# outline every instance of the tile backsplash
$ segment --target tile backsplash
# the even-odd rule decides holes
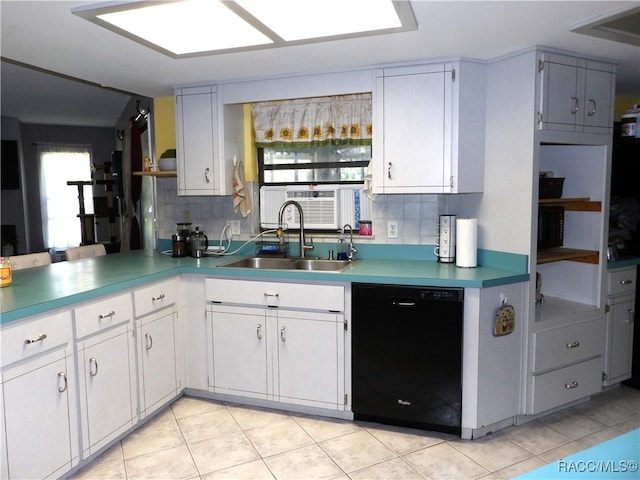
[[[177,196],[177,185],[174,179],[157,179],[157,201],[158,237],[162,239],[169,239],[176,230],[176,223],[189,221],[206,233],[212,243],[218,241],[227,220],[240,220],[242,239],[258,232],[259,222],[257,186],[249,185],[253,193],[253,211],[246,219],[234,213],[231,196],[216,197],[212,196],[195,196],[181,197]],[[373,235],[370,242],[381,244],[398,244],[431,245],[435,243],[435,239],[439,214],[448,212],[449,202],[445,195],[376,195],[373,201],[372,218]],[[387,221],[398,221],[398,239],[387,239]]]

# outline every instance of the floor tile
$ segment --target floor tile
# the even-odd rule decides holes
[[[122,441],[122,448],[125,460],[126,459],[176,447],[185,446],[185,442],[182,434],[175,419],[165,420],[165,416],[152,421],[130,434],[127,438]]]
[[[541,467],[548,463],[536,456],[535,456],[511,465],[493,473],[497,476],[502,479],[508,480]]]
[[[384,425],[378,425],[374,427],[372,425],[367,429],[370,433],[396,454],[401,455],[422,449],[443,442],[452,436],[435,432]]]
[[[360,430],[361,428],[357,423],[352,421],[329,418],[310,416],[303,416],[299,417],[295,417],[295,421],[317,442],[321,442],[333,438]]]
[[[176,421],[187,443],[195,442],[229,433],[239,432],[240,428],[230,413],[229,413],[226,408],[180,418]]]
[[[277,422],[289,417],[289,415],[285,412],[248,406],[230,405],[227,408],[241,428],[245,430],[265,425],[273,422]]]
[[[539,455],[539,457],[546,461],[548,463],[555,462],[561,459],[574,454],[587,448],[589,448],[589,445],[581,440],[576,440],[571,442],[550,450]]]
[[[202,475],[260,459],[260,456],[251,443],[242,432],[230,433],[232,434],[223,435],[189,444],[189,448],[199,472]]]
[[[399,458],[395,458],[351,473],[350,472],[349,477],[354,480],[423,480],[424,478],[406,462]]]
[[[587,435],[606,428],[606,425],[590,418],[572,409],[568,409],[540,418],[539,421],[561,433],[570,437],[575,440]]]
[[[564,444],[571,442],[571,438],[544,424],[536,421],[533,421],[526,424],[510,428],[505,431],[504,435],[516,444],[534,454],[538,454],[558,447]]]
[[[71,478],[75,480],[127,480],[125,469],[124,461],[120,460],[113,460],[111,461],[97,463],[93,463],[82,469]]]
[[[266,465],[263,460],[257,460],[245,463],[232,467],[203,475],[201,477],[202,480],[274,480],[275,478]]]
[[[429,479],[446,480],[456,480],[477,479],[490,473],[489,471],[453,447],[447,443],[441,443],[404,456],[404,459],[423,476]]]
[[[498,470],[531,457],[532,453],[517,445],[500,433],[496,433],[474,440],[459,440],[449,442],[447,443],[460,451],[490,472]]]
[[[190,479],[198,476],[198,472],[192,458],[186,445],[135,457],[125,460],[126,471],[128,480],[145,479],[155,480],[160,479],[169,480]]]
[[[347,473],[377,464],[395,457],[394,453],[367,431],[362,430],[356,432],[337,437],[320,443],[321,448],[330,455],[333,460]]]
[[[328,455],[319,447],[316,444],[265,458],[264,461],[274,475],[279,480],[296,480],[303,478],[307,480],[318,479],[333,479],[345,474]]]
[[[200,399],[184,396],[183,396],[171,405],[171,410],[175,416],[175,418],[181,418],[193,415],[196,415],[225,408],[225,405],[220,403],[204,399]]]
[[[290,417],[286,417],[279,421],[246,430],[245,433],[262,457],[266,457],[304,446],[310,445],[314,443],[313,439]]]
[[[592,419],[609,426],[622,422],[633,416],[634,412],[633,410],[622,405],[617,402],[609,402],[599,401],[592,404],[589,403],[576,407],[576,411]]]

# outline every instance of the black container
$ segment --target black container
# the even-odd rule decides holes
[[[565,178],[555,177],[540,177],[539,182],[539,199],[553,199],[562,197],[563,186]]]

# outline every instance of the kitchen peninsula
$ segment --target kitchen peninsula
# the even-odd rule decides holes
[[[209,300],[204,288],[207,279],[242,279],[244,284],[290,285],[300,289],[310,284],[319,293],[323,285],[339,287],[346,326],[351,320],[350,285],[355,282],[456,286],[465,288],[463,436],[469,438],[483,434],[483,427],[501,421],[512,425],[518,410],[518,393],[505,396],[505,382],[495,382],[481,370],[483,365],[511,365],[520,357],[521,334],[508,335],[492,346],[488,325],[503,296],[507,296],[521,315],[523,291],[528,275],[521,270],[483,266],[473,269],[462,269],[430,260],[375,258],[360,259],[342,273],[277,271],[219,268],[229,257],[179,258],[137,251],[71,262],[64,262],[15,272],[12,286],[2,289],[2,371],[4,420],[2,435],[6,435],[8,461],[31,477],[60,476],[82,464],[143,423],[145,419],[182,394],[236,401],[350,419],[350,328],[339,327],[345,339],[337,353],[341,367],[340,399],[334,397],[332,409],[319,402],[221,395],[211,380],[212,362],[205,310]],[[58,446],[44,464],[32,467],[23,452],[40,443]],[[25,423],[37,422],[41,415],[56,419],[49,429],[25,428]],[[51,395],[30,395],[32,382],[51,383]],[[111,418],[111,410],[117,406],[119,421],[105,426],[102,417]],[[504,255],[505,265],[523,264],[523,259]],[[106,383],[99,391],[104,398],[98,401],[94,390],[102,381]],[[500,258],[500,253],[486,252],[488,258]],[[163,355],[156,366],[153,355]],[[124,402],[116,397],[124,394]]]

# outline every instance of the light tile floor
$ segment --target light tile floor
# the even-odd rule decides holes
[[[183,397],[153,419],[75,474],[71,479],[164,479],[351,479],[355,480],[376,479],[508,479],[597,444],[640,426],[640,391],[624,386],[603,393],[584,403],[524,424],[512,427],[470,442],[451,435],[363,422],[343,421]]]

